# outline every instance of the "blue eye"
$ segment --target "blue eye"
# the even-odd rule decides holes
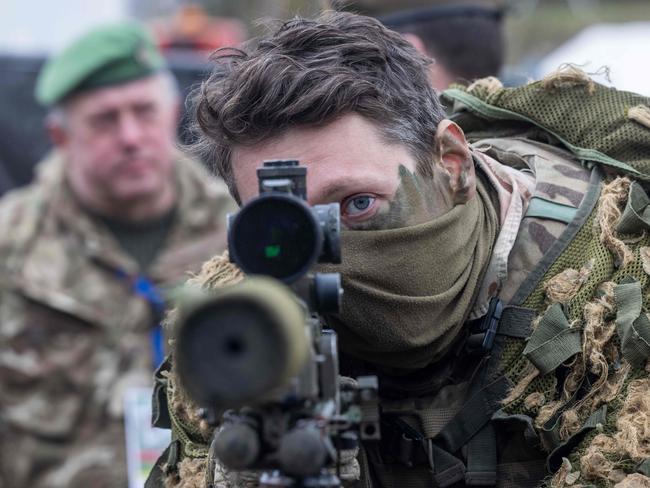
[[[363,195],[348,199],[344,206],[344,211],[347,215],[352,216],[360,214],[368,210],[372,205],[376,199],[376,198],[369,195]]]

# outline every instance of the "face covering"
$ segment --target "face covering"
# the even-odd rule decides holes
[[[416,225],[391,226],[377,230],[347,230],[342,232],[342,265],[324,267],[324,271],[341,273],[344,292],[341,313],[328,317],[328,324],[338,332],[341,350],[352,356],[385,367],[409,370],[422,368],[440,359],[460,333],[475,298],[496,238],[498,223],[497,211],[484,185],[477,176],[477,194],[464,204],[457,205],[442,215]],[[417,195],[411,194],[408,200],[417,201]]]

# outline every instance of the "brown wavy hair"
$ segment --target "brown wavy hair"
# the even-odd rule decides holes
[[[323,126],[344,114],[355,113],[373,122],[386,142],[402,144],[412,152],[422,173],[430,175],[436,126],[445,115],[436,94],[429,84],[426,70],[431,60],[418,54],[414,48],[398,34],[389,30],[372,18],[346,13],[326,12],[314,20],[298,18],[283,23],[277,30],[266,37],[251,41],[239,49],[220,49],[213,54],[214,71],[194,94],[195,149],[205,161],[211,161],[215,170],[227,183],[233,197],[239,201],[231,165],[232,147],[253,145],[277,136],[294,126]]]

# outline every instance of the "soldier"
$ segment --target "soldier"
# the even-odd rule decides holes
[[[80,38],[44,65],[35,90],[38,101],[50,109],[47,124],[56,150],[40,164],[34,184],[7,195],[0,205],[0,344],[0,487],[127,487],[123,402],[125,393],[132,387],[151,386],[151,373],[163,357],[163,340],[159,325],[166,292],[185,280],[189,271],[197,271],[204,260],[224,249],[225,216],[233,204],[222,182],[209,178],[201,165],[174,148],[180,103],[174,80],[147,33],[137,24],[123,23],[101,27]]]
[[[440,91],[455,83],[470,83],[475,80],[489,76],[498,76],[503,66],[505,55],[503,28],[504,7],[499,2],[482,0],[469,0],[458,2],[423,0],[396,1],[390,0],[329,0],[329,6],[336,10],[344,10],[376,17],[386,26],[402,34],[421,53],[436,60],[428,68],[429,77],[434,88]],[[460,31],[465,32],[461,37],[455,34]]]
[[[648,179],[648,99],[598,86],[580,71],[563,72],[521,89],[504,89],[492,78],[444,95],[458,106],[454,116],[476,140],[470,145],[460,125],[447,118],[426,74],[430,60],[419,55],[409,43],[371,18],[343,13],[329,13],[315,20],[294,19],[258,42],[217,57],[218,66],[202,88],[195,115],[203,134],[202,145],[213,152],[215,166],[240,204],[249,201],[259,193],[256,169],[264,159],[298,159],[308,168],[307,193],[310,204],[340,202],[342,224],[342,265],[327,268],[341,273],[344,292],[341,312],[325,319],[339,336],[341,372],[347,376],[377,375],[382,441],[363,443],[358,458],[339,471],[347,486],[375,487],[428,486],[451,487],[474,486],[534,487],[548,481],[554,488],[579,483],[618,487],[648,486],[648,448],[650,324],[646,315],[650,218],[646,215],[649,199],[640,185],[602,171],[602,164]],[[149,480],[150,486],[256,486],[253,478],[226,471],[208,447],[213,432],[197,414],[172,367],[158,382],[168,390],[155,396],[168,401],[174,441]],[[214,259],[197,280],[209,288],[242,278],[222,259]],[[583,157],[599,164],[582,164]]]

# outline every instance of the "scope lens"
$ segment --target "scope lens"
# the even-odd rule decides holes
[[[301,200],[291,195],[263,195],[245,206],[237,215],[230,230],[229,242],[231,255],[240,268],[246,273],[267,275],[288,283],[305,274],[316,261],[321,252],[322,242],[320,227],[310,208]]]

